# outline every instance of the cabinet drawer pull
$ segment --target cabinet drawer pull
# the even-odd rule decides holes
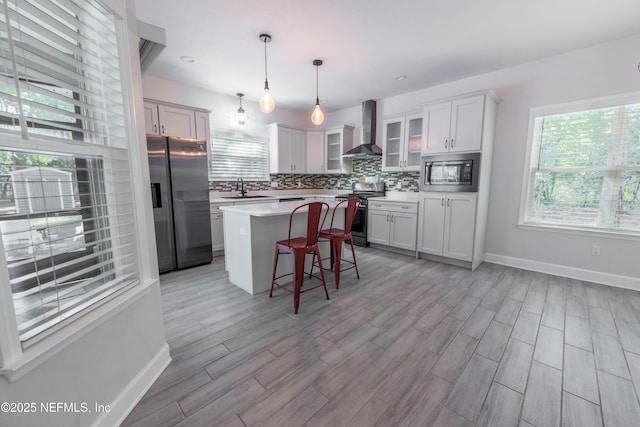
[[[410,207],[408,206],[401,206],[401,209],[410,209]]]

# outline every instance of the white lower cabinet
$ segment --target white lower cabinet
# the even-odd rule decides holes
[[[477,193],[422,193],[421,202],[421,210],[419,226],[418,251],[422,253],[432,254],[465,261],[472,261],[474,240],[477,197]]]
[[[211,204],[210,208],[211,214],[211,223],[212,245],[212,250],[215,254],[216,252],[224,250],[224,243],[223,220],[223,212],[219,208],[221,206],[230,205],[234,203],[217,203],[215,204]]]
[[[211,214],[212,248],[213,252],[224,250],[223,220],[223,216],[222,212],[217,214]]]
[[[369,199],[367,225],[367,238],[369,242],[414,251],[416,247],[417,215],[417,205],[413,203],[381,202],[375,202]]]

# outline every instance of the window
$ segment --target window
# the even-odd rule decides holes
[[[640,231],[640,96],[600,100],[579,105],[555,107],[533,110],[531,120],[530,161],[528,165],[528,179],[525,183],[526,198],[523,219],[525,224],[546,225],[634,234]]]
[[[130,169],[116,33],[116,17],[98,1],[62,0],[22,0],[18,2],[6,2],[0,14],[0,247],[4,252],[9,278],[2,277],[2,285],[10,287],[20,340],[25,347],[42,333],[63,325],[94,306],[139,281]]]
[[[260,181],[269,180],[268,153],[267,139],[252,136],[231,134],[216,134],[212,136],[211,151],[211,167],[209,179],[213,181],[225,181],[234,180],[240,177],[246,180],[255,180]]]

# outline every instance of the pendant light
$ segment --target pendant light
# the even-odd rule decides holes
[[[316,103],[315,107],[311,116],[311,120],[314,125],[319,125],[323,123],[324,119],[324,115],[320,108],[319,102],[318,91],[318,67],[323,64],[323,60],[317,59],[313,61],[313,65],[316,66],[316,89],[317,94],[316,99]]]
[[[239,98],[239,107],[236,112],[235,117],[235,122],[236,122],[238,126],[244,126],[248,120],[249,119],[248,115],[242,106],[242,97],[245,95],[242,93],[238,93],[236,94]]]
[[[265,51],[265,83],[263,95],[260,99],[259,104],[260,110],[265,113],[271,113],[275,107],[275,103],[270,93],[267,76],[267,55],[266,44],[271,41],[271,36],[267,34],[260,34],[259,39],[264,43]]]

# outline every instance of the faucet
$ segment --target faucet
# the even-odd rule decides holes
[[[245,197],[246,193],[247,193],[245,189],[244,188],[244,182],[242,178],[240,176],[236,181],[236,191],[240,191],[240,193],[241,197]]]

